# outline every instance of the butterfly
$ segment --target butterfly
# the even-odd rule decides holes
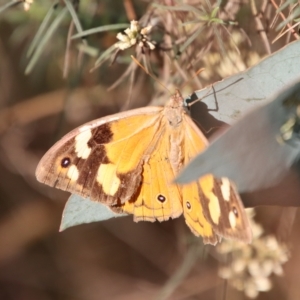
[[[60,189],[103,203],[115,212],[133,214],[135,221],[164,221],[170,218],[176,218],[183,214],[187,225],[196,236],[202,236],[204,243],[215,245],[223,237],[246,242],[250,242],[252,237],[250,226],[242,203],[234,185],[226,178],[218,179],[209,174],[190,184],[181,186],[172,182],[175,176],[201,151],[207,147],[208,143],[205,137],[190,117],[187,106],[178,90],[164,107],[146,107],[119,113],[92,121],[70,132],[59,141],[46,153],[37,166],[36,177],[41,182]]]

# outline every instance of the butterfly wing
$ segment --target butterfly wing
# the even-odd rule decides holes
[[[176,184],[173,184],[172,181],[175,175],[170,163],[170,142],[168,133],[165,126],[162,124],[163,129],[154,144],[155,146],[143,166],[142,180],[140,188],[134,196],[130,200],[126,202],[119,208],[121,212],[133,214],[135,221],[156,221],[154,220],[163,221],[167,220],[170,218],[176,218],[182,214],[182,199],[180,187]]]
[[[112,208],[117,211],[129,213],[134,215],[134,221],[140,221],[142,220],[153,221],[157,220],[162,221],[177,217],[184,212],[186,222],[194,234],[203,237],[204,243],[216,244],[219,239],[215,233],[212,226],[205,217],[201,203],[199,200],[199,192],[197,184],[193,183],[182,187],[172,182],[176,174],[176,168],[172,167],[172,163],[179,166],[182,157],[184,164],[188,163],[200,150],[206,148],[207,142],[205,138],[192,122],[193,126],[187,130],[191,140],[187,140],[192,144],[185,144],[185,150],[181,151],[182,141],[186,133],[181,131],[185,126],[170,131],[165,123],[168,121],[164,118],[161,122],[161,126],[160,135],[156,135],[149,157],[143,165],[143,169],[141,186],[131,199],[123,204]],[[175,152],[175,158],[172,156]]]
[[[200,199],[204,209],[204,215],[213,227],[214,231],[220,236],[231,239],[250,243],[252,239],[252,235],[249,222],[244,207],[237,191],[233,183],[229,181],[229,179],[224,177],[219,179],[215,178],[210,174],[200,178],[199,183]]]
[[[186,223],[192,232],[197,236],[202,236],[204,244],[211,244],[215,245],[218,241],[218,237],[215,233],[211,225],[207,220],[204,215],[203,208],[199,199],[199,192],[197,184],[193,182],[189,184],[181,186],[183,212]],[[184,133],[184,166],[200,151],[206,148],[208,143],[205,137],[190,119],[188,116],[186,116],[183,123]]]
[[[122,203],[130,199],[140,186],[142,170],[142,164],[147,157],[148,153],[152,151],[153,141],[160,130],[162,116],[161,112],[163,108],[156,107],[132,110],[126,113],[120,113],[93,121],[82,126],[74,130],[65,136],[52,147],[44,156],[37,167],[36,174],[38,180],[46,184],[80,195],[85,198],[89,198],[93,200],[98,201],[111,205],[115,204],[119,201]]]
[[[214,245],[218,242],[219,238],[215,233],[211,224],[207,220],[204,215],[203,208],[199,199],[199,194],[198,187],[196,183],[190,183],[190,184],[182,186],[183,210],[185,221],[188,226],[193,233],[197,236],[202,236],[204,244],[210,244]]]
[[[190,203],[191,196],[185,194],[183,200],[184,213],[186,221],[191,230],[203,236],[210,243],[214,244],[218,241],[216,234],[221,237],[233,239],[247,242],[251,242],[252,236],[250,226],[243,205],[237,192],[233,184],[226,178],[218,179],[209,174],[199,179],[199,180],[186,186],[193,190],[198,190],[197,200],[194,192],[193,196],[194,202]],[[206,139],[197,127],[187,115],[185,118],[185,159],[186,157],[185,165],[194,157],[198,154],[200,149],[206,148]]]

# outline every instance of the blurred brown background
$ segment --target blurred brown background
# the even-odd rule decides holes
[[[0,299],[25,300],[72,299],[77,300],[111,299],[247,299],[243,292],[238,292],[218,276],[219,263],[214,247],[203,247],[201,238],[194,237],[185,224],[183,218],[162,223],[134,223],[131,216],[71,228],[58,233],[62,211],[69,194],[42,185],[36,181],[34,173],[38,161],[57,139],[70,130],[87,121],[130,108],[146,105],[159,94],[151,78],[139,70],[133,85],[132,95],[127,103],[129,81],[124,79],[116,89],[108,91],[108,87],[116,81],[128,66],[128,56],[119,55],[114,65],[105,64],[91,73],[96,58],[78,53],[76,41],[66,52],[67,38],[72,18],[66,18],[44,49],[40,58],[30,74],[23,75],[29,60],[26,56],[26,52],[39,26],[53,2],[33,3],[28,12],[23,10],[23,3],[11,7],[0,14]],[[258,11],[264,9],[259,22],[250,7],[251,1],[236,1],[236,9],[229,2],[222,7],[232,12],[232,16],[238,19],[240,28],[230,28],[231,35],[243,30],[251,42],[251,46],[244,37],[239,45],[241,55],[231,61],[231,66],[225,68],[226,74],[221,72],[226,59],[221,59],[218,42],[206,32],[199,45],[194,46],[192,53],[201,53],[202,57],[195,61],[198,67],[205,67],[207,71],[200,79],[201,84],[206,85],[248,67],[267,54],[280,48],[296,37],[291,35],[267,48],[266,41],[270,41],[279,33],[268,26],[276,15],[275,5],[265,5],[268,1],[258,1]],[[292,211],[286,214],[293,225],[282,222],[282,209],[275,207],[259,207],[256,218],[263,226],[266,234],[277,233],[279,224],[288,226],[283,231],[290,250],[290,260],[283,266],[285,275],[281,277],[272,276],[273,286],[271,291],[259,294],[258,299],[300,299],[299,277],[300,273],[300,241],[297,230],[300,223],[299,216]],[[115,23],[128,23],[133,17],[140,19],[147,11],[148,1],[92,1],[72,2],[78,8],[78,14],[84,29]],[[92,35],[89,41],[95,48],[104,50],[115,42],[116,30]],[[164,77],[166,71],[161,52],[151,56],[150,62],[156,65],[155,73],[160,80],[174,85],[178,82],[175,75]],[[225,47],[229,46],[230,36],[223,33]],[[66,59],[69,63],[67,76],[63,78]],[[156,1],[165,5],[173,5],[176,1]],[[261,34],[260,25],[267,29],[266,36]],[[8,1],[1,0],[0,5],[4,6]],[[64,6],[63,1],[58,4]]]

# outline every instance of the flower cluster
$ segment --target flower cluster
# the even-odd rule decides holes
[[[251,227],[253,232],[253,243],[248,245],[240,242],[225,240],[217,246],[217,252],[223,257],[231,255],[231,260],[230,265],[225,265],[219,268],[219,277],[226,279],[235,288],[243,292],[250,298],[255,298],[258,296],[259,292],[268,291],[272,288],[272,283],[269,277],[274,274],[279,276],[283,274],[282,264],[286,262],[289,257],[289,251],[285,245],[278,242],[275,236],[271,235],[263,235],[263,228],[252,219],[254,215],[254,210],[250,210]]]
[[[33,0],[24,0],[23,5],[24,10],[27,11],[29,10],[31,5],[33,2]]]
[[[149,39],[148,34],[150,33],[152,26],[149,26],[141,28],[138,22],[133,20],[131,23],[130,27],[123,31],[126,33],[118,33],[116,38],[120,41],[116,43],[115,46],[121,50],[124,50],[131,47],[132,46],[137,44],[141,47],[146,47],[150,49],[151,50],[155,49],[155,45]]]

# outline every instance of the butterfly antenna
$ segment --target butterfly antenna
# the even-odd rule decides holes
[[[196,103],[197,102],[201,101],[203,99],[209,95],[212,95],[210,94],[211,90],[209,88],[203,97],[195,99],[194,101],[190,102],[187,104],[189,107]],[[211,84],[211,87],[213,91],[214,97],[215,95],[215,90],[214,92],[213,84]],[[216,97],[215,96],[215,101],[216,101]]]
[[[171,94],[170,90],[161,82],[154,76],[150,73],[146,69],[132,54],[131,56],[132,60],[141,68],[142,68],[147,75],[148,75],[154,80],[158,83],[164,88]]]
[[[200,101],[206,97],[211,95],[215,95],[214,96],[216,107],[217,108],[212,110],[217,111],[218,111],[218,104],[216,94],[218,92],[220,92],[226,89],[244,79],[242,76],[241,78],[239,78],[225,87],[222,88],[217,91],[215,89],[213,84],[209,85],[211,86],[212,93],[210,93],[210,90],[206,90],[208,91],[203,95],[201,99],[199,98],[195,100],[194,101],[189,103],[189,107],[190,106],[199,101]]]

